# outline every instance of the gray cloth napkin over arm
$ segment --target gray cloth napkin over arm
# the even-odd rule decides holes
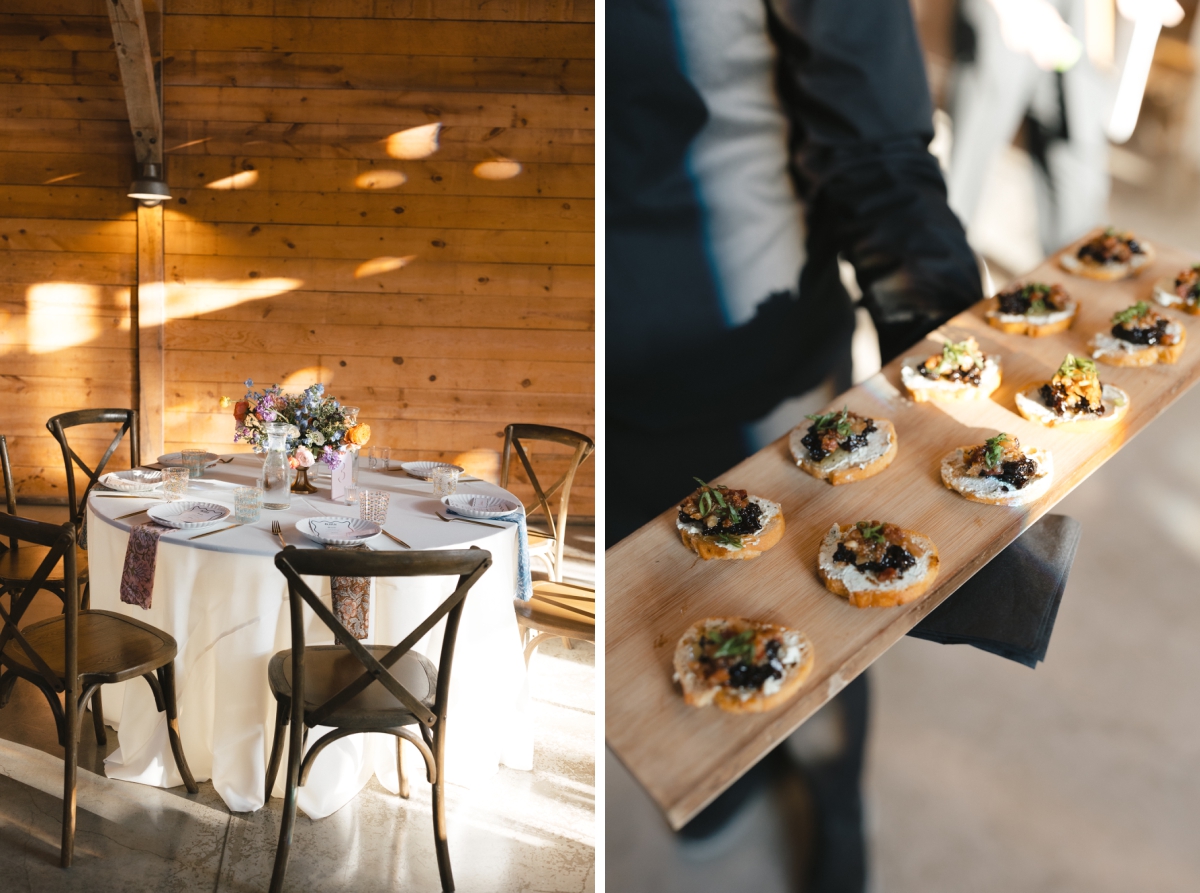
[[[1081,524],[1071,517],[1048,514],[1033,525],[912,629],[908,635],[945,644],[967,644],[1035,668],[1045,657],[1059,606],[1081,537]]]

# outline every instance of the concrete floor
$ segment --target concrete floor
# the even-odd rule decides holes
[[[106,779],[102,759],[117,746],[117,735],[110,730],[108,748],[97,748],[87,715],[81,743],[75,864],[66,872],[58,867],[62,785],[62,750],[57,744],[49,708],[33,687],[21,681],[11,702],[0,713],[0,888],[4,893],[66,891],[262,891],[268,886],[276,846],[282,801],[277,799],[255,814],[230,813],[209,783],[201,783],[199,795]],[[530,678],[535,727],[535,764],[532,773],[503,768],[487,783],[470,789],[448,786],[449,838],[457,888],[462,891],[591,891],[595,890],[595,648],[587,642],[568,650],[556,640],[544,643],[531,661]],[[297,821],[286,889],[316,891],[439,890],[430,811],[430,787],[414,775],[411,800],[402,801],[372,781],[348,806],[317,823],[300,814]],[[567,576],[576,581],[594,580],[594,530],[588,525],[572,526]],[[60,509],[21,506],[22,514],[56,521]]]
[[[1091,893],[1200,891],[1200,699],[1200,600],[1195,597],[1200,570],[1200,465],[1185,444],[1200,442],[1200,390],[1193,390],[1055,509],[1083,522],[1083,538],[1045,662],[1035,671],[968,647],[903,639],[872,666],[872,714],[865,788],[871,893]],[[803,891],[795,856],[807,846],[812,817],[776,784],[755,796],[732,824],[707,844],[686,843],[671,833],[646,795],[610,754],[606,761],[606,880],[624,893],[698,893]],[[1148,239],[1200,252],[1199,187],[1192,177],[1174,176],[1141,188],[1114,182],[1111,218]],[[1035,230],[1016,197],[1030,194],[1027,159],[1007,158],[999,183],[992,185],[994,230],[1009,235],[1007,262],[1040,257]],[[828,736],[813,719],[797,733],[814,742]]]

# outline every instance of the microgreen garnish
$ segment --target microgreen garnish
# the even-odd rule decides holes
[[[985,458],[989,468],[994,468],[1000,465],[1004,449],[1003,445],[1008,439],[1008,434],[1001,432],[996,436],[985,441]]]
[[[1043,315],[1048,314],[1049,310],[1045,300],[1038,298],[1031,301],[1028,312],[1031,315]]]
[[[753,642],[754,636],[754,629],[749,629],[725,639],[720,644],[713,656],[717,658],[724,657],[752,657],[754,650]]]
[[[1068,353],[1058,370],[1057,374],[1066,377],[1073,377],[1073,373],[1079,371],[1087,375],[1092,375],[1096,374],[1096,367],[1094,361],[1085,357],[1078,357]]]
[[[872,525],[868,522],[862,521],[858,521],[856,526],[865,541],[869,542],[886,543],[886,539],[882,532],[883,523]]]
[[[711,485],[697,477],[693,477],[704,489],[698,499],[697,505],[702,517],[706,517],[713,513],[718,508],[724,511],[734,524],[740,523],[740,514],[735,507],[726,502],[720,491],[720,485]],[[719,516],[722,512],[716,511]]]
[[[817,430],[822,431],[832,429],[836,430],[838,437],[849,437],[852,433],[852,425],[849,415],[848,407],[843,407],[842,411],[835,411],[823,414],[814,414],[806,415],[806,419],[813,421]]]
[[[743,544],[740,538],[730,534],[722,533],[719,533],[714,536],[718,543],[728,546],[734,549],[739,549],[743,548]]]
[[[1112,318],[1113,325],[1121,325],[1143,316],[1149,313],[1150,309],[1149,305],[1143,301],[1138,301],[1137,303],[1117,313]]]

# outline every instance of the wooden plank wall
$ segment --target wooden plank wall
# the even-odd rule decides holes
[[[164,11],[164,109],[167,176],[175,196],[167,211],[166,449],[193,444],[229,451],[232,425],[218,398],[241,396],[243,379],[303,385],[322,379],[339,398],[360,406],[379,443],[409,458],[448,458],[470,449],[500,449],[503,425],[515,421],[559,425],[592,434],[594,421],[593,158],[593,4],[558,0],[167,0]],[[0,16],[0,108],[6,120],[3,162],[8,217],[54,220],[53,235],[36,244],[62,264],[87,251],[89,277],[128,287],[133,271],[131,212],[119,186],[128,180],[131,153],[107,21],[98,0],[11,0],[12,12]],[[593,472],[588,466],[578,482],[573,512],[593,513]],[[86,167],[61,188],[40,185],[47,168]],[[0,361],[25,368],[34,358],[8,348]],[[421,156],[422,138],[436,128],[436,150]],[[40,282],[43,267],[34,267],[24,278]]]
[[[124,192],[134,173],[132,142],[108,18],[101,0],[79,0],[73,15],[51,15],[50,3],[5,0],[0,13],[0,402],[0,433],[7,435],[18,491],[22,496],[63,497],[66,491],[61,453],[45,429],[45,419],[56,413],[89,406],[134,406],[136,334],[130,324],[132,288],[136,280],[134,208]],[[80,452],[88,459],[102,448],[98,439],[81,441]]]

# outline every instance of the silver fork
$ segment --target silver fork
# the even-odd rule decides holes
[[[278,537],[283,548],[287,548],[287,544],[282,535],[282,530],[280,522],[277,520],[271,521],[271,532]]]

